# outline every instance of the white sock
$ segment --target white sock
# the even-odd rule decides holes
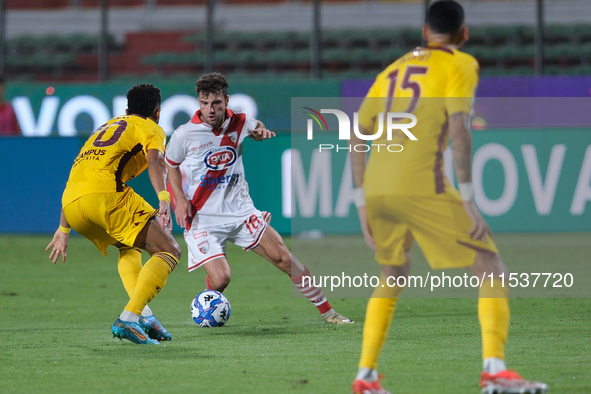
[[[138,323],[139,321],[139,316],[131,312],[124,310],[119,317],[119,319],[120,319],[127,322],[133,322]]]
[[[153,313],[149,307],[150,306],[146,305],[143,310],[141,315],[145,317],[148,317],[153,315]]]
[[[367,368],[362,367],[358,369],[358,372],[356,376],[356,380],[363,380],[367,382],[374,382],[378,380],[378,375],[377,370],[375,370],[368,368]]]
[[[483,371],[493,375],[503,371],[507,369],[506,368],[505,361],[502,359],[494,357],[488,357],[490,358],[486,358],[483,362]]]

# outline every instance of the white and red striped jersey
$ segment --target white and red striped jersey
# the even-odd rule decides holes
[[[193,223],[200,226],[221,225],[245,220],[255,208],[249,194],[248,185],[245,179],[242,158],[242,145],[244,140],[256,128],[257,122],[254,118],[237,110],[226,109],[226,120],[219,130],[201,121],[199,109],[190,121],[176,129],[172,135],[166,151],[166,162],[175,168],[182,164],[187,175],[188,187],[186,194],[192,206]]]

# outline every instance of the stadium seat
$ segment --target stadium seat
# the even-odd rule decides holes
[[[159,53],[143,57],[140,62],[141,64],[146,65],[162,66],[172,64],[179,63],[179,58],[180,54],[167,52]]]
[[[525,46],[518,46],[511,44],[499,47],[494,51],[496,56],[497,56],[505,61],[513,61],[511,62],[532,60],[534,56],[535,48],[533,45]]]
[[[408,52],[407,50],[400,48],[391,48],[380,51],[376,55],[377,59],[381,62],[382,66],[383,67],[399,58]]]
[[[560,45],[555,45],[544,48],[544,56],[545,60],[552,62],[566,62],[576,60],[583,62],[591,55],[590,49],[591,49],[589,45],[567,44],[558,44]]]
[[[405,48],[410,49],[419,46],[423,44],[423,40],[422,33],[420,29],[404,29],[399,31],[399,35],[401,40],[401,46]]]
[[[326,62],[333,62],[337,63],[346,62],[348,59],[348,52],[341,48],[335,48],[333,49],[329,49],[322,52],[322,60]]]
[[[570,27],[571,26],[555,25],[546,25],[544,28],[544,42],[551,44],[564,43],[576,40],[576,36]]]

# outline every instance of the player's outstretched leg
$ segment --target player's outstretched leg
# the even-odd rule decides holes
[[[349,324],[354,323],[354,321],[340,314],[333,309],[324,294],[321,288],[314,285],[311,280],[312,276],[308,268],[299,262],[294,256],[290,254],[292,267],[296,264],[300,265],[303,271],[300,275],[294,276],[289,275],[291,280],[299,291],[311,302],[316,306],[325,322],[328,324]]]
[[[305,297],[316,306],[326,323],[333,324],[347,324],[354,323],[354,321],[336,312],[332,307],[326,298],[321,288],[314,286],[309,279],[312,278],[310,271],[292,255],[275,229],[268,225],[258,245],[252,249],[254,251],[270,262],[282,271],[289,275],[291,280]]]

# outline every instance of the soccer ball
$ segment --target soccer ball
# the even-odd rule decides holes
[[[201,327],[221,327],[229,320],[231,312],[230,304],[224,295],[217,291],[211,290],[207,290],[198,294],[191,302],[191,314],[194,321]]]

